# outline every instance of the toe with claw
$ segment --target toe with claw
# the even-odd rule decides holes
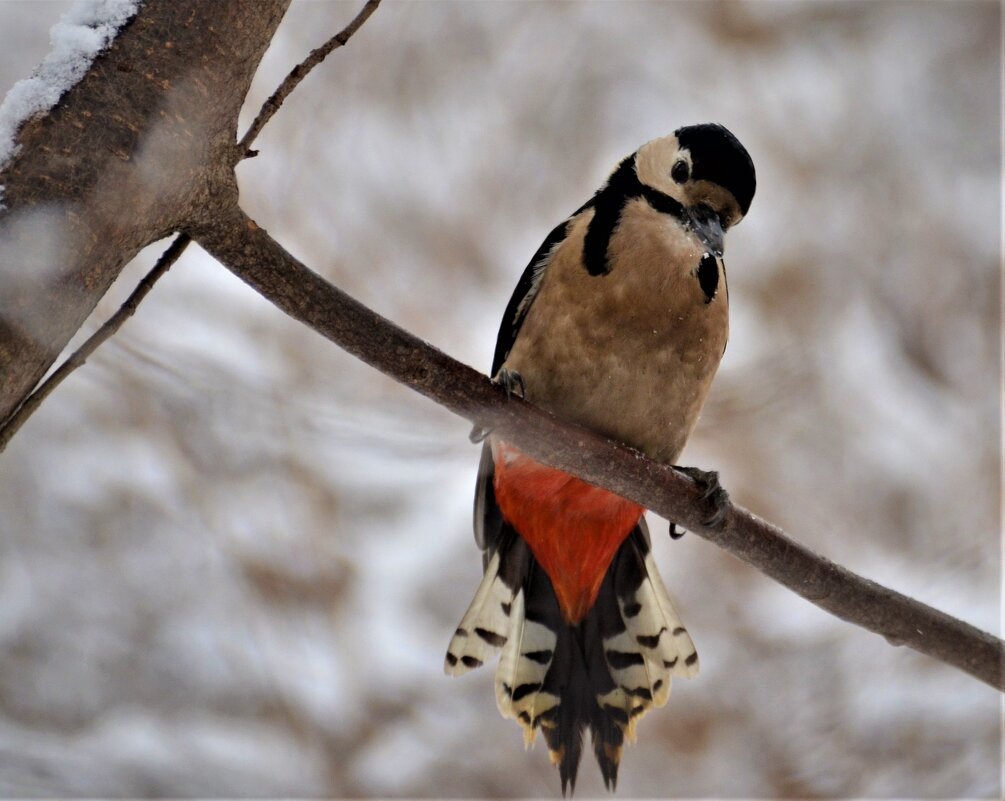
[[[491,433],[492,429],[490,428],[486,428],[476,424],[472,429],[468,436],[471,443],[476,444],[482,443]]]
[[[692,467],[674,466],[674,469],[690,477],[702,491],[702,499],[711,507],[711,514],[704,520],[704,524],[712,528],[720,528],[724,522],[730,505],[728,492],[721,486],[718,477],[718,473],[714,471],[705,471]]]
[[[525,385],[522,377],[519,372],[501,368],[495,380],[498,383],[502,385],[508,397],[516,396],[522,399],[525,399]]]
[[[522,376],[517,372],[502,368],[492,381],[503,387],[508,398],[514,397],[525,398],[525,386]],[[477,444],[482,442],[492,433],[492,429],[476,424],[469,434],[469,440],[473,443]]]

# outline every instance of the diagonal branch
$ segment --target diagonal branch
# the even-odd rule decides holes
[[[11,439],[41,404],[73,371],[82,366],[95,350],[117,332],[124,322],[134,314],[139,305],[156,283],[180,257],[191,240],[187,234],[180,234],[162,254],[155,265],[144,277],[118,310],[76,350],[41,384],[30,394],[0,426],[0,453],[4,450]]]
[[[332,51],[345,45],[352,36],[375,11],[381,0],[367,0],[366,4],[352,21],[341,31],[319,47],[313,50],[301,63],[294,67],[277,89],[263,105],[255,120],[237,145],[240,158],[245,158],[250,155],[249,148],[264,127],[281,106],[285,100],[312,69],[322,62]]]
[[[372,366],[481,427],[493,429],[534,458],[631,499],[715,543],[828,612],[885,637],[892,644],[905,645],[947,663],[1000,690],[1005,690],[1005,642],[942,612],[860,576],[803,547],[775,526],[730,503],[720,526],[706,526],[708,510],[699,487],[687,477],[627,447],[556,418],[520,400],[507,400],[500,386],[363,306],[296,260],[236,206],[222,208],[209,228],[193,232],[193,238],[227,267],[276,306]]]

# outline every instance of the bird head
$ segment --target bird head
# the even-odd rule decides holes
[[[718,255],[722,253],[724,232],[744,218],[755,192],[756,181],[754,165],[747,151],[730,131],[717,123],[680,127],[673,135],[656,139],[642,146],[636,154],[635,169],[640,182],[675,199],[685,207],[689,224],[704,244]]]

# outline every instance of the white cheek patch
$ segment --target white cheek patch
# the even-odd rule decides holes
[[[689,175],[693,170],[690,152],[685,149],[680,149],[676,137],[670,136],[648,142],[638,150],[636,161],[636,172],[641,183],[659,191],[682,203],[687,205],[683,187],[671,178],[671,171],[675,163],[682,158],[687,162]]]

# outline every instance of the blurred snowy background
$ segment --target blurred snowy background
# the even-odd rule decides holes
[[[734,498],[834,560],[980,626],[1000,633],[999,447],[1000,237],[1000,9],[994,2],[456,3],[386,2],[350,44],[309,77],[259,139],[260,156],[239,168],[244,206],[291,251],[356,297],[467,363],[488,368],[498,319],[524,264],[553,225],[583,202],[622,156],[683,124],[718,120],[734,131],[754,156],[760,185],[749,217],[728,239],[733,335],[685,463],[719,469]],[[343,796],[556,796],[560,784],[542,746],[525,755],[516,725],[497,716],[488,669],[454,681],[441,675],[442,653],[481,576],[470,529],[470,503],[478,450],[467,442],[468,425],[379,375],[288,319],[192,247],[123,330],[47,402],[0,458],[0,795]],[[702,676],[676,685],[669,706],[647,717],[623,761],[619,796],[822,797],[1001,797],[1000,698],[970,677],[830,617],[692,534],[675,543],[657,535],[657,557],[702,653]],[[351,18],[360,2],[294,2],[253,84],[245,124],[291,66]],[[67,2],[0,2],[0,92],[28,74],[47,52],[47,33]],[[112,313],[162,249],[162,243],[130,265],[81,335]],[[580,795],[603,793],[597,767],[584,759]]]

